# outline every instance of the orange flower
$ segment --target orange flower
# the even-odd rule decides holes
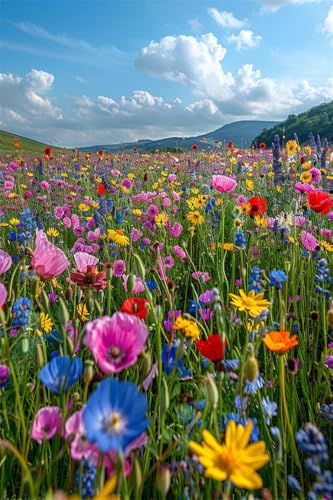
[[[292,348],[298,345],[298,341],[296,335],[290,336],[290,332],[286,331],[272,331],[267,333],[263,339],[263,341],[266,346],[270,351],[282,354],[286,352]]]

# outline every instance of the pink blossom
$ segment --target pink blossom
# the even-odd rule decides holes
[[[134,279],[134,287],[132,291],[129,293],[133,294],[137,294],[142,293],[145,289],[144,285],[142,282],[141,278],[136,276],[137,275],[133,275]],[[123,285],[126,292],[128,291],[127,288],[127,284],[129,276],[127,275],[123,275],[122,277],[123,281]]]
[[[4,185],[5,189],[12,190],[14,187],[14,182],[7,180],[4,183]]]
[[[169,182],[173,182],[175,181],[177,177],[176,174],[169,174],[168,179]]]
[[[57,219],[61,219],[64,215],[64,211],[63,207],[59,206],[55,207],[54,211],[54,215]]]
[[[66,228],[70,228],[72,224],[71,221],[72,220],[68,217],[64,217],[62,221],[64,225]]]
[[[40,444],[41,444],[44,439],[49,440],[54,437],[56,433],[60,431],[61,427],[62,421],[61,411],[59,407],[55,406],[51,406],[49,407],[44,407],[39,409],[34,419],[32,426],[31,433],[31,437]]]
[[[236,200],[236,204],[239,206],[244,204],[247,203],[248,199],[243,195],[239,195]]]
[[[32,256],[31,264],[34,271],[44,279],[50,279],[61,274],[70,264],[64,253],[52,243],[49,242],[43,230],[37,230],[36,233],[35,249]]]
[[[197,272],[193,272],[191,276],[192,276],[193,279],[199,280],[205,282],[210,280],[211,278],[209,274],[210,273],[204,272],[199,271]]]
[[[142,232],[141,232],[135,228],[132,228],[130,234],[130,236],[133,242],[137,242],[140,238],[142,236]]]
[[[332,235],[332,231],[331,229],[323,228],[322,227],[321,231],[320,231],[325,240],[330,241],[331,241]]]
[[[76,237],[79,237],[83,235],[85,231],[85,230],[82,226],[78,225],[73,228],[73,232]]]
[[[104,316],[90,322],[86,325],[86,334],[84,339],[84,343],[92,353],[95,359],[97,364],[104,374],[119,373],[128,367],[136,363],[138,355],[143,351],[148,335],[148,330],[144,322],[135,316],[124,313],[116,312],[112,317]]]
[[[126,271],[126,264],[124,260],[115,260],[113,264],[113,274],[117,277],[121,277]]]
[[[309,251],[315,251],[319,244],[316,238],[310,233],[306,231],[301,231],[300,236],[301,241],[304,248]]]
[[[46,181],[42,181],[41,183],[41,187],[46,190],[49,190],[50,188],[50,184]]]
[[[173,237],[179,237],[181,235],[183,228],[181,224],[177,222],[172,226],[172,227],[170,231],[170,235]]]
[[[304,183],[304,184],[300,182],[296,182],[294,186],[295,190],[299,193],[310,192],[315,191],[315,189],[313,185]]]
[[[169,207],[171,204],[170,200],[168,198],[164,198],[163,201],[163,206],[165,207]]]
[[[87,235],[87,239],[92,242],[98,240],[100,235],[100,228],[98,227],[93,231],[89,231]]]
[[[73,460],[79,461],[85,458],[91,458],[95,464],[98,460],[99,454],[99,450],[96,445],[92,444],[86,439],[86,435],[83,421],[82,416],[82,410],[76,412],[68,418],[65,424],[64,434],[64,438],[70,442],[70,453]]]
[[[186,254],[185,251],[179,246],[177,245],[173,247],[173,251],[178,258],[182,259],[182,260],[186,258]]]
[[[229,192],[234,190],[237,185],[237,181],[229,177],[222,175],[213,175],[212,178],[212,187],[218,191],[221,192]]]
[[[172,192],[172,196],[175,201],[179,201],[180,199],[180,197],[178,193],[174,191]]]
[[[0,250],[0,275],[4,274],[11,266],[12,264],[12,259],[10,255],[1,249]]]
[[[81,272],[86,272],[88,266],[95,266],[98,264],[99,260],[97,257],[93,256],[88,253],[84,252],[78,252],[74,254],[74,258],[76,265],[77,269]]]
[[[0,283],[0,306],[1,308],[4,304],[5,305],[7,297],[7,292],[6,288],[4,284]]]
[[[311,183],[314,184],[319,183],[321,179],[321,174],[320,170],[314,167],[313,167],[308,171],[312,174],[312,178]]]
[[[305,225],[306,223],[306,218],[302,216],[295,216],[295,223],[296,227],[301,227]]]

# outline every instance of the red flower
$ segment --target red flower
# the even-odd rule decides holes
[[[329,193],[322,191],[315,191],[311,192],[308,192],[307,197],[310,208],[316,212],[318,212],[322,214],[325,214],[332,208],[333,204],[333,200],[330,196]]]
[[[302,164],[306,162],[306,155],[302,155],[300,158],[301,165]]]
[[[147,316],[149,312],[149,302],[144,298],[137,297],[133,297],[133,298],[126,299],[123,303],[120,308],[120,312],[121,312],[136,316],[144,320]]]
[[[44,149],[44,154],[49,157],[51,156],[52,152],[51,146],[50,148],[49,146]]]
[[[198,149],[198,145],[197,144],[193,144],[192,146],[192,150],[197,150]]]
[[[106,193],[106,189],[103,184],[99,183],[98,186],[98,196],[101,196],[105,194]]]
[[[103,156],[104,155],[104,151],[103,150],[99,150],[98,153],[99,156]]]
[[[259,144],[259,148],[261,149],[265,149],[266,148],[266,144],[262,142],[262,143]]]
[[[266,211],[266,202],[264,198],[260,197],[252,197],[249,201],[251,207],[248,212],[248,215],[253,216],[261,215],[265,213]]]
[[[216,334],[209,336],[207,340],[199,340],[196,342],[196,346],[200,353],[205,357],[211,361],[216,362],[221,361],[224,357],[224,350],[226,346],[226,340],[223,347],[222,341],[220,336]]]
[[[81,271],[74,269],[71,273],[70,280],[78,285],[82,289],[87,289],[104,290],[107,286],[106,273],[103,271],[99,272],[96,267],[97,266],[88,265],[86,271]]]
[[[138,151],[138,147],[133,147],[133,152],[137,152]]]
[[[144,174],[144,179],[142,180],[147,181],[148,179],[148,175],[146,171]]]
[[[230,149],[232,149],[234,146],[232,141],[230,141],[227,143],[227,147]]]

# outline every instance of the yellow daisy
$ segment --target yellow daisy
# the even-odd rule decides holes
[[[264,298],[264,294],[260,293],[256,294],[254,290],[251,290],[247,296],[245,292],[242,288],[239,292],[240,296],[230,293],[228,294],[231,299],[231,304],[236,307],[240,311],[244,311],[248,312],[251,317],[255,317],[262,313],[262,312],[270,307],[271,303]]]

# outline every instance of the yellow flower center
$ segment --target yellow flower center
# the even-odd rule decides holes
[[[220,469],[225,471],[227,473],[228,477],[238,468],[240,462],[238,457],[236,451],[231,448],[227,448],[226,446],[223,446],[221,451],[218,455],[217,465]]]

